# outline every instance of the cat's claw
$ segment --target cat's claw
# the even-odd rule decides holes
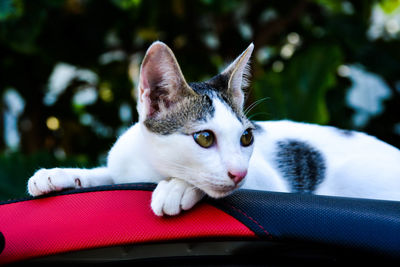
[[[160,181],[152,195],[151,207],[154,213],[158,216],[168,215],[170,216],[177,215],[183,210],[188,210],[191,208],[199,201],[203,198],[204,194],[202,191],[190,184],[182,180],[175,178],[170,178],[172,179]]]
[[[75,188],[81,186],[81,182],[78,178],[74,178],[72,175],[60,168],[55,168],[51,169],[41,169],[36,172],[28,181],[28,193],[33,196],[37,196],[49,193],[55,191],[60,191],[67,188]]]

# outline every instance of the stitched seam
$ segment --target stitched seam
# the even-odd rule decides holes
[[[272,236],[260,223],[250,216],[243,211],[236,207],[230,204],[225,204],[228,206],[245,216],[245,217],[249,219],[257,225],[271,240],[272,238]]]

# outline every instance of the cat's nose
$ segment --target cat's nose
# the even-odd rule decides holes
[[[235,184],[236,185],[242,181],[245,177],[247,174],[247,170],[243,171],[228,171],[228,175]]]

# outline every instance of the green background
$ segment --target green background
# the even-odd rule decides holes
[[[0,90],[1,94],[0,139],[0,200],[25,196],[26,181],[38,167],[70,166],[75,167],[87,167],[104,164],[107,153],[119,133],[137,120],[133,90],[137,80],[138,65],[149,45],[155,40],[162,40],[172,48],[188,82],[208,79],[220,71],[252,42],[256,45],[252,62],[252,82],[248,92],[247,106],[262,99],[248,114],[253,120],[286,119],[333,125],[341,128],[363,130],[400,148],[400,66],[399,1],[343,1],[329,0],[307,1],[268,1],[208,0],[196,1],[174,0],[170,1],[112,0],[0,0]],[[45,101],[52,87],[51,78],[60,64],[73,70],[76,75],[63,85],[63,89],[51,103]],[[13,103],[6,100],[10,91],[23,100],[23,108],[15,119],[19,142],[9,143],[6,136],[10,128],[5,117],[13,110]],[[349,104],[349,94],[361,79],[369,89],[360,97],[379,104],[375,111],[367,111]],[[91,101],[77,101],[84,98],[81,94],[88,87],[92,97]],[[379,86],[384,87],[388,96],[379,98],[374,92],[378,92]],[[354,70],[362,71],[364,76],[356,80]],[[55,128],[49,124],[49,117],[58,122]],[[363,114],[365,120],[356,121],[357,114]],[[380,81],[376,87],[369,78]],[[384,21],[378,24],[383,15]]]

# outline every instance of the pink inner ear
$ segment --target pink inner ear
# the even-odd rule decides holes
[[[142,69],[141,73],[140,74],[139,95],[139,100],[144,106],[144,111],[146,112],[146,116],[149,115],[151,115],[154,111],[152,107],[151,108],[150,92],[150,88],[149,83],[147,77],[147,72]]]
[[[147,77],[146,70],[145,72],[142,68],[140,75],[140,81],[141,93],[143,89],[149,89],[149,85]]]
[[[172,104],[176,97],[180,97],[183,95],[182,88],[188,87],[180,71],[179,66],[175,59],[173,54],[166,45],[156,41],[148,50],[142,63],[140,72],[139,99],[142,106],[141,111],[145,117],[152,116],[159,112],[161,108],[168,108]]]

